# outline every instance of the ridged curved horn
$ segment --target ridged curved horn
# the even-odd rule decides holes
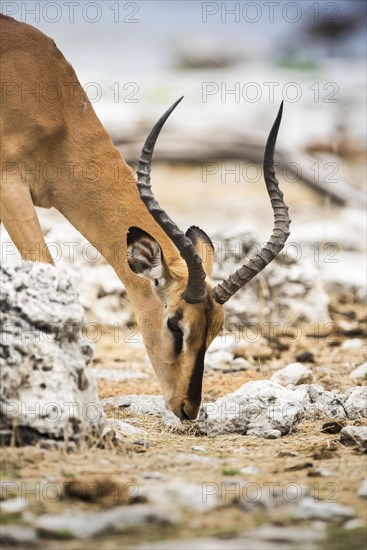
[[[276,119],[271,130],[267,142],[264,157],[264,178],[273,209],[275,222],[273,232],[270,239],[262,249],[251,259],[234,273],[213,289],[213,297],[218,303],[223,304],[241,288],[245,285],[271,262],[279,253],[282,249],[290,233],[289,228],[291,221],[288,212],[288,208],[283,199],[283,194],[279,188],[279,184],[275,176],[274,157],[274,153],[277,136],[281,121],[283,108],[283,102],[282,102]]]
[[[143,147],[139,162],[137,173],[138,179],[137,183],[140,195],[147,208],[155,220],[173,242],[177,248],[181,256],[186,262],[188,270],[188,282],[183,297],[188,303],[199,303],[203,301],[205,297],[206,291],[205,279],[206,275],[202,265],[202,261],[200,257],[196,252],[192,243],[178,227],[163,209],[159,205],[155,199],[151,189],[150,176],[151,162],[155,144],[161,130],[166,120],[178,104],[184,98],[181,97],[167,110],[154,126],[147,138]]]

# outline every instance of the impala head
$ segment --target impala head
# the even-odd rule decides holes
[[[131,269],[149,281],[150,287],[144,302],[144,308],[137,311],[138,322],[149,357],[162,387],[167,405],[180,419],[191,419],[196,417],[200,407],[201,399],[205,352],[213,338],[220,332],[224,320],[223,307],[214,300],[208,279],[211,272],[213,249],[210,241],[204,232],[193,226],[183,237],[188,240],[202,262],[200,266],[202,280],[197,288],[201,288],[201,295],[187,295],[187,284],[188,278],[187,269],[182,269],[182,262],[175,268],[167,266],[164,254],[159,245],[151,236],[137,228],[131,228],[128,237],[128,258]]]
[[[154,237],[138,227],[131,227],[127,236],[128,252],[128,261],[131,269],[146,282],[146,293],[145,308],[137,312],[138,322],[148,354],[162,387],[167,405],[180,419],[195,419],[200,408],[205,354],[210,343],[220,331],[224,322],[223,304],[259,272],[270,263],[283,247],[289,233],[290,218],[275,176],[274,163],[274,150],[282,113],[282,105],[268,138],[264,160],[264,177],[274,213],[275,223],[273,232],[268,242],[261,251],[215,288],[211,288],[210,281],[214,255],[214,249],[209,237],[200,228],[193,226],[184,234],[155,200],[150,185],[150,166],[155,143],[163,125],[182,97],[164,114],[151,131],[143,148],[138,170],[138,187],[141,198],[152,216],[177,248],[182,260],[168,264],[164,251]]]

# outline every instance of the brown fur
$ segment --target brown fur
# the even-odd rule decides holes
[[[162,386],[168,406],[181,418],[183,405],[190,417],[196,416],[200,403],[188,403],[188,387],[196,355],[202,345],[206,326],[208,335],[205,348],[219,331],[223,322],[223,308],[216,303],[209,308],[207,303],[192,305],[181,299],[187,283],[187,268],[174,245],[148,212],[139,195],[134,174],[112,142],[96,115],[71,66],[65,59],[52,40],[31,26],[1,15],[1,59],[3,90],[1,133],[2,137],[1,218],[12,239],[24,258],[29,258],[29,249],[35,250],[32,259],[53,263],[46,247],[34,206],[54,207],[62,213],[80,233],[101,252],[123,282],[133,305],[149,356]],[[126,236],[130,226],[137,226],[153,237],[160,245],[169,277],[163,296],[157,294],[150,281],[135,274],[128,265]],[[191,327],[185,350],[178,359],[174,358],[172,340],[166,325],[167,316],[172,315],[180,307],[183,313],[183,325]],[[212,261],[203,262],[210,276]]]

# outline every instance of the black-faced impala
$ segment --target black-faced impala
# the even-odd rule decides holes
[[[163,125],[180,100],[165,113],[153,128],[143,147],[136,178],[98,119],[74,71],[51,39],[32,27],[1,15],[1,43],[3,94],[1,122],[2,144],[1,218],[11,238],[24,259],[30,249],[35,251],[35,260],[54,263],[46,245],[34,207],[56,208],[90,242],[102,253],[123,283],[133,306],[146,349],[162,388],[167,405],[180,419],[195,419],[201,402],[205,352],[212,340],[220,331],[224,321],[223,304],[258,273],[268,265],[283,247],[289,233],[290,218],[275,176],[273,157],[282,111],[281,107],[266,144],[264,163],[264,177],[274,212],[275,222],[273,233],[261,251],[220,284],[212,288],[210,282],[213,260],[213,245],[205,232],[194,225],[184,234],[154,199],[150,184],[150,168],[154,146]]]

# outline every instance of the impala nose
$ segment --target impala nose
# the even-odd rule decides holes
[[[198,403],[193,403],[186,400],[178,402],[166,401],[167,406],[181,421],[188,420],[190,421],[195,420],[198,415],[201,403],[201,401]]]
[[[184,402],[181,409],[181,420],[193,420],[197,418],[199,411],[201,402],[197,403]]]

